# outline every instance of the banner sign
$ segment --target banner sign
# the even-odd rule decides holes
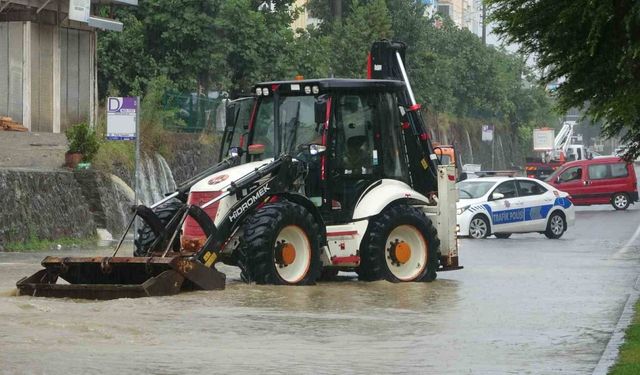
[[[492,142],[493,141],[493,137],[494,127],[493,125],[482,125],[482,141]]]
[[[107,139],[112,140],[136,140],[136,119],[138,112],[138,106],[135,97],[109,97],[107,100]]]
[[[550,128],[542,128],[538,129],[533,129],[533,147],[534,151],[550,151],[554,149],[555,138],[555,134],[554,129]]]
[[[69,5],[69,11],[68,16],[70,20],[72,20],[87,23],[89,19],[90,15],[90,10],[91,4],[90,0],[70,0]]]

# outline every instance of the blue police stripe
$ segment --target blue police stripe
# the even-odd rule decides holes
[[[572,204],[570,200],[565,198],[560,197],[555,199],[554,203],[545,205],[524,208],[503,210],[493,212],[491,208],[488,204],[483,204],[483,205],[491,217],[493,224],[505,224],[526,221],[538,220],[545,219],[554,206],[560,206],[564,208],[569,208]]]

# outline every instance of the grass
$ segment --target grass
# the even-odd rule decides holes
[[[66,249],[76,247],[91,245],[95,245],[98,236],[91,236],[91,237],[79,239],[80,238],[72,238],[66,237],[53,240],[42,240],[33,238],[24,242],[10,242],[5,245],[5,251],[20,252],[27,252],[49,250],[57,249],[57,245],[61,245],[61,249]]]
[[[627,329],[625,333],[625,343],[621,346],[619,355],[616,363],[609,372],[610,375],[633,375],[640,374],[640,301],[635,304],[635,312],[633,320],[631,324]]]

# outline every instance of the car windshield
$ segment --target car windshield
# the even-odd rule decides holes
[[[491,187],[495,185],[495,181],[482,181],[468,180],[457,183],[456,185],[460,193],[460,199],[472,199],[481,197],[487,193]]]

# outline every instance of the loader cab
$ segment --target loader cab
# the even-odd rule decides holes
[[[304,185],[304,193],[320,210],[327,224],[350,222],[358,200],[368,188],[383,178],[395,179],[410,183],[408,161],[405,150],[397,98],[397,93],[403,86],[402,82],[392,81],[324,79],[316,80],[265,83],[257,85],[254,92],[258,95],[253,117],[249,126],[248,147],[262,145],[263,153],[250,155],[251,161],[276,157],[282,153],[289,153],[304,161],[308,169]],[[327,148],[321,155],[311,155],[307,151],[309,144],[323,145]]]

